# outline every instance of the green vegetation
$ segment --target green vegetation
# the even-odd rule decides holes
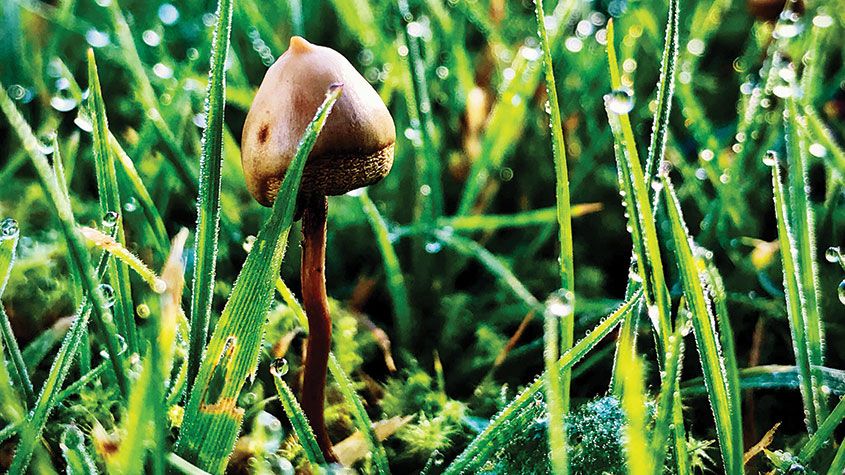
[[[838,342],[845,338],[845,58],[845,3],[765,1],[505,0],[231,0],[174,2],[129,0],[0,0],[0,470],[12,473],[344,473],[343,465],[363,473],[489,474],[844,473],[845,353]],[[297,195],[306,161],[345,88],[330,87],[305,132],[271,209],[258,205],[244,186],[239,136],[260,80],[295,34],[342,52],[379,93],[397,126],[396,160],[388,177],[370,188],[331,198],[325,271],[333,326],[324,417],[339,464],[329,464],[300,405],[308,321],[300,302]]]

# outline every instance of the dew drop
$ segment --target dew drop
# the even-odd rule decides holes
[[[11,218],[6,218],[0,222],[0,239],[8,239],[16,237],[19,235],[19,227],[17,221]]]
[[[271,362],[270,371],[275,377],[280,378],[287,374],[289,370],[289,365],[288,361],[284,358],[276,358]]]
[[[113,306],[115,301],[115,292],[112,286],[108,284],[100,284],[99,288],[104,298],[105,302],[105,306],[108,308]]]
[[[633,94],[627,89],[622,88],[614,90],[609,94],[605,98],[607,108],[617,114],[625,114],[629,112],[633,109],[634,103]]]
[[[101,48],[106,46],[110,44],[110,40],[108,34],[92,28],[88,30],[85,34],[85,38],[89,45],[95,48]]]
[[[102,219],[102,223],[103,227],[107,228],[111,228],[115,227],[118,221],[120,216],[117,212],[113,211],[109,211],[104,214]]]
[[[778,161],[778,157],[776,152],[771,150],[770,150],[765,153],[765,154],[763,158],[763,163],[768,166],[772,167],[776,165]]]
[[[546,302],[546,309],[550,316],[562,318],[571,316],[574,310],[574,297],[571,291],[562,289],[559,290],[550,295]]]
[[[160,278],[156,278],[154,282],[152,287],[154,292],[161,294],[162,293],[166,290],[167,290],[167,286],[166,282],[162,279]]]
[[[825,258],[828,262],[833,263],[837,262],[840,259],[841,253],[840,247],[832,246],[827,249],[825,253]]]
[[[845,304],[845,280],[841,281],[838,287],[838,296],[840,301],[844,306]]]
[[[165,3],[159,7],[158,12],[159,19],[166,25],[171,25],[178,21],[180,15],[177,8],[171,4]]]
[[[430,254],[435,254],[439,252],[442,248],[442,244],[440,242],[436,241],[431,241],[425,244],[425,251]]]

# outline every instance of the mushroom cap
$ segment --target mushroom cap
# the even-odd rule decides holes
[[[392,165],[396,135],[394,122],[387,108],[376,91],[355,69],[344,56],[330,48],[314,45],[299,37],[293,36],[287,51],[269,68],[248,112],[242,135],[241,158],[248,190],[261,205],[272,206],[285,174],[297,150],[299,140],[321,104],[330,85],[342,82],[343,92],[333,108],[306,162],[300,189],[300,197],[312,195],[339,195],[377,182],[387,175]]]

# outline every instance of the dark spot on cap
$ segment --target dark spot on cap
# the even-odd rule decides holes
[[[269,133],[269,129],[267,124],[263,124],[259,130],[258,137],[258,141],[262,144],[266,143]]]

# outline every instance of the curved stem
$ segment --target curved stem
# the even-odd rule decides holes
[[[309,330],[304,368],[304,377],[301,406],[307,417],[320,447],[328,461],[337,461],[325,426],[324,412],[325,389],[328,358],[331,346],[331,317],[329,311],[325,282],[325,263],[327,200],[326,196],[310,197],[305,200],[302,227],[304,237],[301,267],[301,282],[304,308],[308,320]]]

